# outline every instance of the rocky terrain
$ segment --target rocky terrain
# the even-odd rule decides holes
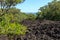
[[[43,20],[43,21],[40,21],[40,20],[31,21],[31,20],[25,20],[20,23],[28,27],[28,30],[27,30],[26,35],[23,36],[19,35],[14,37],[14,40],[60,40],[60,21],[50,21],[50,20]],[[0,38],[1,40],[5,40],[5,39],[4,39],[6,36],[5,37],[4,36],[0,36]],[[6,38],[6,40],[9,40]],[[4,37],[4,38],[3,37]]]
[[[60,21],[53,21],[45,20],[41,21],[37,20],[33,21],[28,20],[24,20],[23,22],[22,20],[22,24],[26,25],[28,27],[28,31],[27,31],[25,36],[19,36],[15,37],[15,40],[60,40]]]

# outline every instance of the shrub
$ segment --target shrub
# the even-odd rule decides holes
[[[27,14],[28,19],[27,17],[27,19],[31,20],[35,20],[36,19],[36,15],[35,15],[31,13]]]
[[[27,29],[27,27],[23,25],[22,25],[15,21],[13,22],[10,21],[13,20],[17,20],[13,17],[15,16],[11,14],[7,15],[9,14],[6,14],[0,17],[1,20],[0,21],[0,34],[7,35],[8,35],[9,39],[11,40],[11,36],[18,35],[24,35],[26,33]]]

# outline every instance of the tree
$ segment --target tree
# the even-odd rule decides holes
[[[0,6],[1,6],[1,9],[8,9],[20,3],[24,2],[25,0],[0,0]],[[3,11],[3,10],[2,11]]]
[[[46,5],[40,8],[39,10],[41,11],[40,14],[39,19],[41,17],[45,19],[52,20],[60,20],[60,1],[56,0],[55,0],[50,3],[47,4],[49,5]]]

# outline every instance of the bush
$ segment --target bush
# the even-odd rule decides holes
[[[35,15],[31,13],[27,14],[28,19],[27,17],[27,19],[31,20],[35,20],[36,19],[36,15]]]
[[[17,21],[13,14],[6,14],[4,16],[0,17],[1,21],[0,21],[0,27],[2,28],[1,32],[0,33],[2,33],[2,34],[7,33],[8,34],[8,32],[12,31],[14,35],[15,33],[18,34],[19,33],[19,34],[23,34],[23,32],[25,32],[26,31],[26,27],[18,23],[18,22],[15,22]],[[12,21],[12,20],[14,20]],[[5,29],[5,28],[7,28]],[[16,20],[16,21],[15,21]],[[4,30],[4,31],[3,30]],[[9,31],[10,30],[10,31]]]
[[[25,35],[26,31],[27,31],[27,27],[23,25],[19,24],[20,23],[16,21],[18,21],[17,18],[19,17],[15,18],[15,15],[9,13],[7,14],[6,14],[0,17],[1,21],[0,19],[0,34],[4,35],[8,35],[9,39],[11,40],[11,36],[15,37],[13,36],[15,35]],[[13,20],[13,21],[12,22],[12,20]]]
[[[16,35],[25,34],[27,28],[24,26],[20,24],[16,23],[5,23],[5,25],[3,21],[1,22],[0,23],[0,34],[7,34],[11,35],[9,34]]]

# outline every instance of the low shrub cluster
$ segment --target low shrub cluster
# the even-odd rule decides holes
[[[0,35],[7,35],[9,39],[10,40],[12,40],[11,36],[15,37],[13,36],[16,35],[25,35],[26,31],[27,31],[27,27],[21,24],[20,23],[21,20],[18,18],[20,18],[19,14],[20,15],[17,11],[17,15],[15,12],[15,14],[10,12],[6,13],[1,12],[5,15],[0,16]],[[15,10],[16,10],[16,9],[15,8]],[[14,11],[14,10],[13,9],[13,11]],[[20,12],[20,11],[19,10],[19,12]],[[22,19],[23,19],[23,18],[22,17]]]

